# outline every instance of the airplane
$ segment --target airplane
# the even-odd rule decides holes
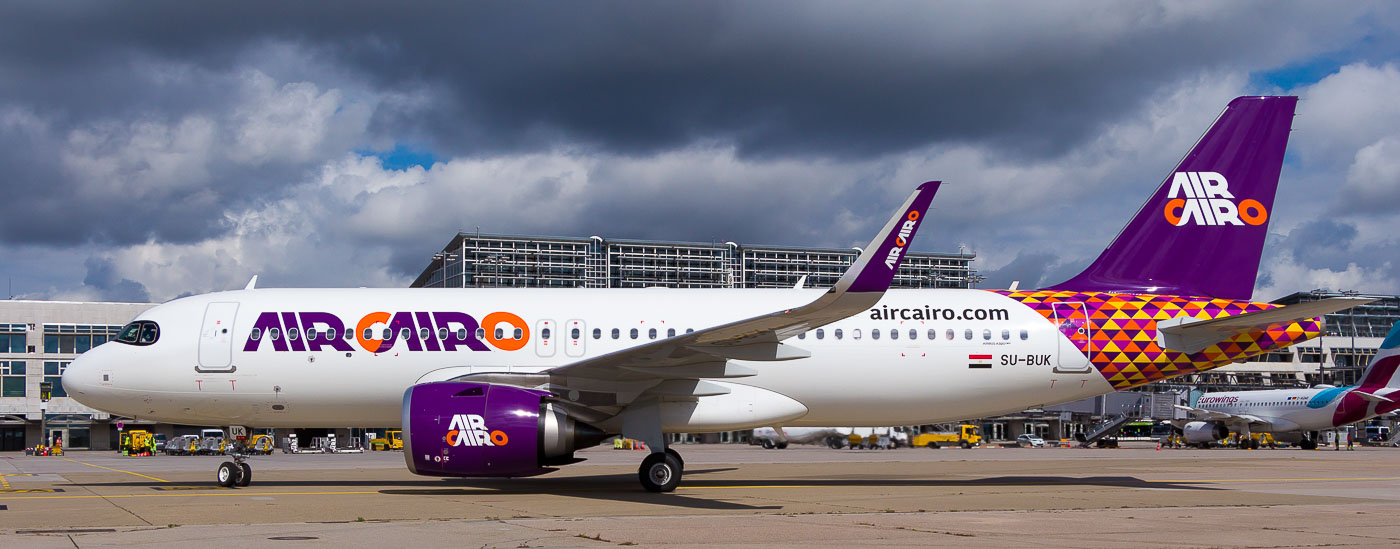
[[[1357,385],[1345,387],[1320,386],[1309,389],[1287,389],[1209,393],[1201,396],[1194,407],[1176,405],[1190,414],[1193,418],[1173,420],[1173,425],[1181,430],[1185,442],[1207,448],[1212,443],[1225,439],[1232,430],[1248,442],[1251,432],[1270,433],[1278,441],[1298,444],[1302,449],[1315,449],[1318,443],[1306,433],[1333,429],[1400,410],[1400,377],[1396,376],[1400,363],[1400,321],[1391,328]],[[1257,448],[1258,441],[1240,446]]]
[[[1233,100],[1106,249],[1086,270],[1067,282],[1039,290],[924,289],[888,290],[942,183],[929,181],[916,189],[831,289],[282,289],[248,288],[179,298],[150,309],[125,326],[114,344],[92,348],[69,365],[61,380],[71,398],[109,413],[172,423],[226,425],[235,436],[249,427],[401,427],[406,465],[414,474],[453,477],[516,477],[542,474],[581,460],[573,454],[614,434],[643,441],[650,450],[638,468],[639,483],[650,492],[673,492],[683,475],[684,460],[667,442],[667,433],[705,433],[756,428],[927,424],[991,416],[1133,388],[1157,380],[1204,371],[1319,336],[1322,315],[1368,301],[1343,297],[1286,307],[1250,301],[1297,97],[1243,97]],[[251,465],[237,455],[217,469],[218,484],[244,486],[251,482]],[[1077,219],[1054,220],[1064,231],[1078,230]],[[1082,213],[1103,211],[1099,205],[1085,204]]]
[[[854,435],[865,441],[872,436],[888,438],[892,444],[908,443],[908,437],[896,431],[894,427],[794,427],[784,428],[760,427],[754,429],[751,435],[751,444],[758,444],[767,449],[786,449],[789,444],[821,444],[833,449],[838,449],[849,444],[849,437]],[[854,449],[859,445],[849,447]]]

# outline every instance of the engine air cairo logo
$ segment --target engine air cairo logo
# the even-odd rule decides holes
[[[908,212],[906,219],[900,228],[895,240],[895,247],[891,248],[885,262],[888,268],[895,269],[901,254],[908,243],[908,239],[912,233],[920,215],[917,210],[912,210]]]
[[[482,416],[474,414],[454,414],[445,438],[448,446],[504,446],[508,444],[508,436],[502,431],[488,429]]]
[[[1267,221],[1268,211],[1259,201],[1252,199],[1237,200],[1229,191],[1227,179],[1219,173],[1202,171],[1198,172],[1176,172],[1173,177],[1164,211],[1164,218],[1174,226],[1195,225],[1199,226],[1246,225],[1261,225]]]

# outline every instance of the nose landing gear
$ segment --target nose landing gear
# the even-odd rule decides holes
[[[216,472],[216,481],[220,487],[245,487],[250,485],[252,478],[252,468],[247,462],[249,451],[246,440],[247,428],[240,426],[233,426],[229,428],[229,432],[235,435],[230,456],[234,460],[221,463]]]

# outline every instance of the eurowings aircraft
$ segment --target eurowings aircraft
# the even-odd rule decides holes
[[[150,309],[124,328],[116,344],[97,347],[74,361],[62,376],[65,389],[80,402],[109,413],[175,423],[228,425],[234,433],[250,427],[402,426],[407,467],[417,475],[528,477],[577,460],[573,452],[616,434],[641,440],[651,449],[639,468],[640,483],[649,491],[674,491],[685,465],[665,435],[776,427],[926,424],[997,415],[1048,404],[1072,401],[1220,366],[1318,336],[1321,314],[1357,305],[1355,300],[1337,299],[1285,307],[1250,300],[1295,105],[1296,97],[1235,98],[1095,263],[1069,282],[1036,291],[994,291],[970,289],[888,290],[940,184],[920,184],[832,289],[251,289],[180,298]],[[252,469],[240,459],[219,466],[219,483],[247,485]],[[1074,218],[1057,221],[1061,230],[1077,230]]]
[[[1298,444],[1303,449],[1315,449],[1317,445],[1306,433],[1331,429],[1362,421],[1400,409],[1400,377],[1396,376],[1400,363],[1400,321],[1391,329],[1357,385],[1348,387],[1332,387],[1322,386],[1310,389],[1289,389],[1209,393],[1201,396],[1194,407],[1176,406],[1189,412],[1193,418],[1172,422],[1181,429],[1185,442],[1204,446],[1225,439],[1232,430],[1246,438],[1253,432],[1271,433],[1276,440]]]

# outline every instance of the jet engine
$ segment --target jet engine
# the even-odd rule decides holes
[[[1188,443],[1195,444],[1215,442],[1225,439],[1229,436],[1229,431],[1223,424],[1211,422],[1199,421],[1193,421],[1185,424],[1182,429],[1184,438]]]
[[[504,385],[448,381],[420,384],[409,388],[404,395],[402,424],[404,453],[408,468],[415,474],[435,476],[529,476],[546,472],[549,466],[581,461],[573,457],[574,450],[596,445],[608,436],[596,427],[577,421],[553,403],[549,392]]]

